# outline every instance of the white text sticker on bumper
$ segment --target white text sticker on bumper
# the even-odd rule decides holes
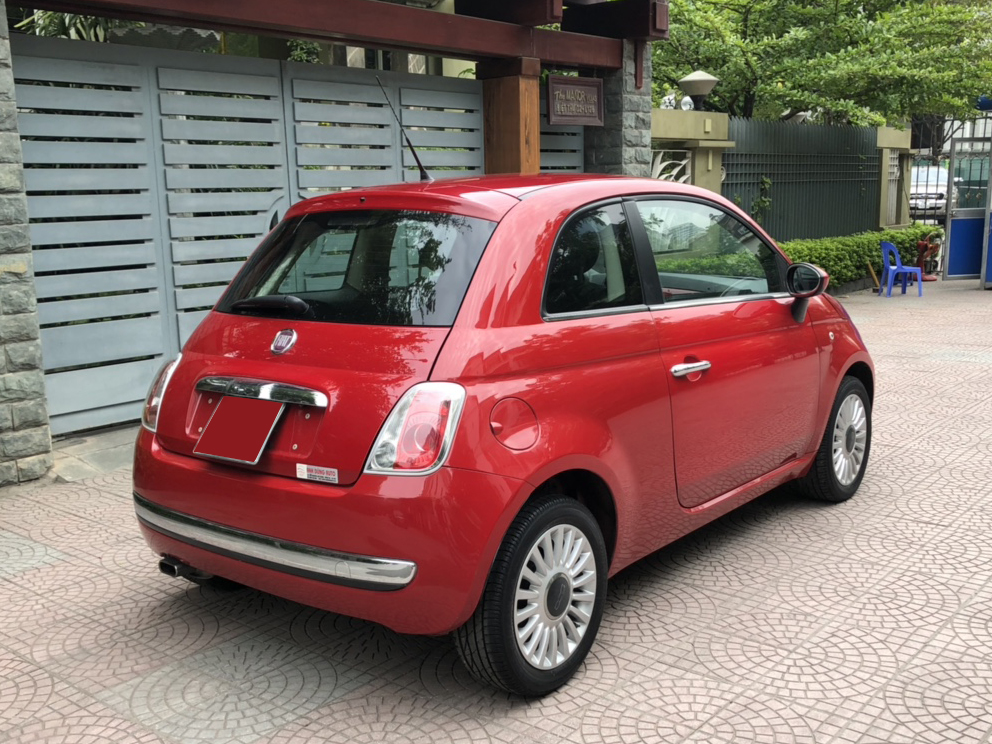
[[[336,484],[338,481],[338,469],[308,465],[298,463],[296,466],[296,474],[297,478]]]

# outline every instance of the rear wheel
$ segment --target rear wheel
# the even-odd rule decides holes
[[[538,696],[552,692],[569,680],[586,656],[599,629],[606,589],[607,555],[601,531],[590,511],[574,499],[548,495],[526,505],[511,526],[493,564],[480,604],[471,619],[453,634],[460,657],[471,673],[479,680],[519,695]]]
[[[847,376],[842,381],[832,408],[827,428],[812,467],[808,474],[798,481],[798,486],[803,493],[811,498],[835,503],[847,500],[857,491],[863,478],[869,457],[871,441],[871,402],[863,383],[855,377]]]

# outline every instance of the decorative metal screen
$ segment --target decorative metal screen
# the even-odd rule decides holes
[[[887,208],[886,225],[896,225],[898,220],[898,206],[901,195],[900,192],[901,172],[900,161],[900,153],[897,151],[890,151],[889,155],[888,172],[888,177],[885,186],[887,189]]]
[[[659,180],[686,183],[691,183],[691,159],[690,152],[686,150],[653,150],[652,157],[651,177]]]

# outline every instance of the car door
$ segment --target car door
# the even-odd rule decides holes
[[[797,324],[790,311],[793,300],[785,291],[784,274],[788,262],[747,224],[721,205],[697,198],[651,197],[628,202],[632,225],[638,222],[639,242],[649,248],[659,281],[660,299],[651,308],[671,397],[675,468],[679,503],[686,508],[698,507],[785,464],[808,451],[812,439],[819,392],[816,342],[809,317]]]

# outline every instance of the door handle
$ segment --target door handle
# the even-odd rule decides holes
[[[673,376],[678,377],[683,377],[694,373],[706,371],[711,368],[711,362],[703,360],[698,362],[678,364],[673,366],[670,370]]]

